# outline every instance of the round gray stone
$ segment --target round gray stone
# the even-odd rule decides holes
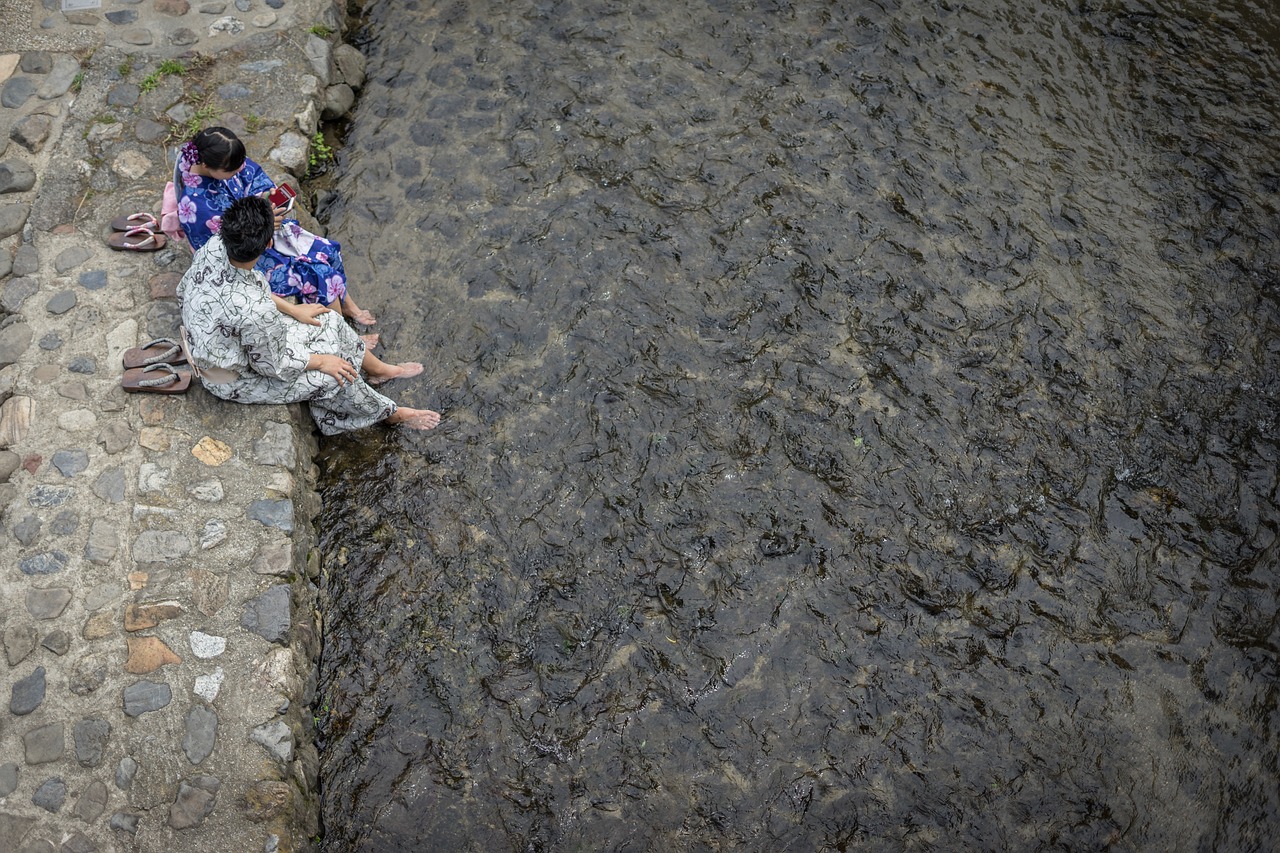
[[[105,13],[104,17],[111,23],[118,26],[130,24],[136,21],[139,13],[135,10],[127,9]]]
[[[29,206],[25,204],[0,205],[0,240],[20,232],[25,224],[29,211]]]
[[[176,46],[188,46],[194,44],[200,40],[198,34],[189,28],[183,27],[174,31],[170,37],[170,43]]]
[[[91,375],[95,373],[97,368],[96,361],[92,356],[77,356],[69,361],[68,368],[71,372],[83,375]]]
[[[347,114],[353,107],[355,103],[355,94],[352,88],[343,82],[329,87],[325,91],[322,117],[326,120],[334,120]]]
[[[0,105],[7,108],[15,109],[22,106],[36,91],[35,83],[30,77],[18,76],[10,79],[0,91]]]
[[[65,782],[60,778],[55,777],[47,780],[38,788],[32,798],[32,803],[52,813],[59,812],[65,801],[67,790]]]
[[[129,790],[138,769],[138,763],[130,756],[126,756],[120,761],[114,776],[114,780],[117,787],[122,790]]]
[[[53,351],[62,347],[64,343],[62,336],[58,331],[50,331],[41,337],[39,341],[39,346],[42,350],[49,351]]]
[[[54,262],[55,269],[60,274],[67,272],[92,257],[92,252],[86,247],[80,245],[69,247],[58,254]]]
[[[25,163],[18,161],[5,161],[0,163],[0,194],[6,193],[25,192],[30,190],[34,187],[36,175],[33,169]]]
[[[44,700],[46,688],[45,670],[43,666],[39,666],[29,675],[13,684],[11,692],[10,712],[16,716],[24,716],[36,710]]]

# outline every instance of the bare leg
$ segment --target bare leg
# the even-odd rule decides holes
[[[414,377],[422,373],[424,369],[422,363],[408,362],[393,365],[382,361],[366,349],[361,366],[367,376],[367,380],[370,385],[379,385],[393,379]]]
[[[426,430],[432,429],[439,424],[441,417],[437,412],[431,410],[415,409],[400,406],[393,414],[386,419],[387,424],[399,425],[409,429]]]
[[[359,307],[355,302],[349,291],[343,299],[341,305],[341,310],[343,315],[362,325],[372,325],[376,323],[376,319],[372,313]]]

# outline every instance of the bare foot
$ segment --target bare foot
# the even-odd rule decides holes
[[[439,413],[431,410],[415,409],[400,406],[387,420],[387,424],[398,425],[409,429],[422,430],[434,429],[439,423],[441,418]]]
[[[380,385],[393,379],[409,378],[423,373],[424,367],[421,363],[413,362],[407,362],[396,365],[383,363],[381,370],[376,372],[370,371],[366,381],[371,385]]]
[[[359,324],[366,325],[372,325],[376,323],[376,319],[372,313],[366,310],[361,308],[355,303],[353,298],[348,294],[342,302],[342,314]]]
[[[371,349],[377,346],[380,341],[380,335],[375,333],[373,334],[367,334],[358,336],[365,344],[367,349]]]

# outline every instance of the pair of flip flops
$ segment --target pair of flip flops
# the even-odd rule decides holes
[[[180,394],[189,389],[192,372],[187,368],[185,355],[179,343],[169,338],[158,338],[140,347],[131,348],[124,353],[123,362],[125,369],[121,384],[126,393],[144,392],[166,394]]]
[[[161,233],[157,233],[160,229],[160,223],[150,212],[138,212],[131,214],[118,216],[110,222],[114,233],[108,237],[107,242],[112,249],[131,251],[156,251],[166,246],[167,238]]]

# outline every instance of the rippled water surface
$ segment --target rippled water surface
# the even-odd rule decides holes
[[[1280,847],[1278,531],[1280,12],[1269,0],[846,0],[374,2],[361,35],[371,74],[340,159],[336,198],[322,212],[344,245],[357,294],[380,316],[388,358],[424,360],[427,377],[393,388],[401,400],[443,410],[446,423],[425,436],[374,430],[324,447],[326,645],[319,699],[326,851],[1272,850]]]

